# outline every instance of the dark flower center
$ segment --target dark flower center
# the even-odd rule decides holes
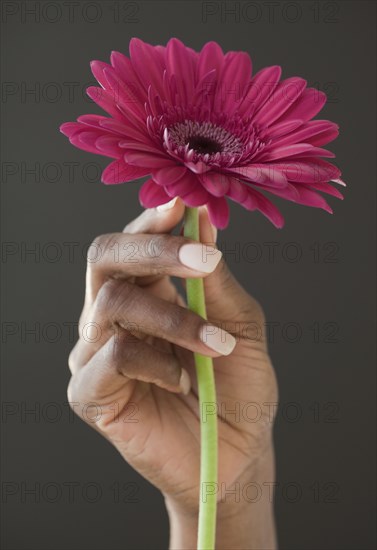
[[[211,157],[209,156],[220,154],[228,154],[232,155],[241,153],[243,149],[243,145],[240,139],[222,126],[213,123],[209,121],[200,121],[185,120],[176,123],[169,127],[169,136],[173,143],[179,148],[183,148],[187,147],[198,155]]]
[[[207,120],[208,113],[186,112],[178,108],[156,119],[151,114],[148,120],[148,129],[164,147],[175,158],[184,159],[185,163],[191,163],[203,162],[209,166],[226,167],[241,163],[245,164],[250,162],[261,149],[266,145],[259,133],[259,128],[248,119],[245,120],[237,116],[229,118],[226,113],[218,114],[212,114],[212,120]]]
[[[207,137],[201,136],[195,135],[197,136],[191,136],[188,141],[190,149],[194,150],[200,154],[214,154],[220,152],[222,152],[222,148],[220,144],[216,141]]]

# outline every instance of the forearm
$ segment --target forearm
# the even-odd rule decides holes
[[[273,507],[273,484],[275,477],[273,451],[271,447],[252,472],[246,472],[229,487],[220,483],[218,489],[219,494],[217,523],[216,544],[216,550],[276,550],[276,540]],[[170,523],[170,550],[194,550],[197,546],[197,514],[179,511],[179,507],[171,503],[166,500]]]

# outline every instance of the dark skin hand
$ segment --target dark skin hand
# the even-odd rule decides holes
[[[117,448],[126,461],[163,493],[171,523],[171,549],[196,548],[199,487],[200,434],[199,410],[193,352],[197,352],[214,358],[218,405],[219,454],[217,548],[274,549],[276,545],[271,498],[267,489],[259,499],[253,499],[251,485],[274,482],[274,463],[272,439],[272,418],[265,413],[256,421],[251,421],[254,412],[246,406],[256,402],[264,412],[263,403],[277,403],[277,385],[262,330],[256,335],[249,327],[264,327],[264,317],[260,305],[234,280],[218,250],[170,233],[183,220],[184,206],[178,199],[170,209],[147,209],[120,233],[101,236],[95,240],[89,252],[85,302],[79,325],[80,338],[70,356],[69,364],[72,374],[67,395],[75,411],[87,421],[91,412],[85,404],[94,403],[92,425]],[[204,277],[208,322],[189,310],[171,280],[172,276],[181,278]],[[205,208],[200,208],[200,234],[202,243],[214,243],[216,238]]]

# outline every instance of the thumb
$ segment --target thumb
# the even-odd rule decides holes
[[[232,333],[231,325],[237,323],[257,323],[261,327],[264,322],[264,317],[262,309],[258,302],[241,286],[230,271],[223,257],[214,272],[205,277],[204,282],[207,312],[208,318],[219,323],[229,323],[229,329],[223,328]],[[202,242],[212,246],[216,240],[217,233],[216,229],[210,222],[207,209],[202,206],[199,210],[200,238]]]

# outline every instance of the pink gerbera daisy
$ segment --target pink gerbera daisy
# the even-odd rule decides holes
[[[341,184],[339,168],[320,157],[335,157],[332,153],[320,147],[334,139],[338,134],[338,125],[326,120],[311,120],[322,108],[326,100],[325,93],[307,87],[305,79],[294,77],[280,81],[281,70],[280,66],[265,67],[253,76],[250,56],[243,52],[228,52],[225,56],[218,43],[208,42],[198,54],[173,37],[166,46],[152,46],[135,38],[130,41],[130,58],[118,52],[111,53],[111,65],[98,61],[91,62],[92,71],[102,88],[88,87],[87,94],[111,116],[83,115],[75,122],[62,124],[61,131],[79,148],[116,159],[103,171],[102,180],[105,184],[122,183],[146,176],[151,176],[140,188],[140,201],[144,207],[155,207],[179,196],[187,206],[207,205],[211,222],[220,229],[227,225],[229,216],[227,197],[239,203],[249,210],[259,210],[278,227],[283,226],[283,217],[275,205],[265,196],[267,192],[297,203],[333,211],[318,191],[341,198],[341,194],[330,182]]]

